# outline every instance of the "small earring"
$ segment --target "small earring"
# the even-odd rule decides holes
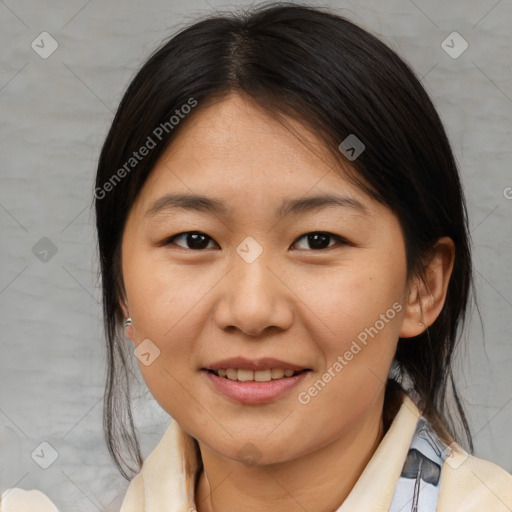
[[[419,322],[419,326],[424,327],[426,326],[421,322]]]
[[[124,328],[128,327],[128,326],[132,325],[132,321],[131,317],[128,317],[125,322],[124,324]]]

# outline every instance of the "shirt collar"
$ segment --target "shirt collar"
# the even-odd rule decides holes
[[[185,512],[195,509],[194,498],[196,474],[192,468],[197,468],[197,455],[193,447],[190,436],[183,431],[176,421],[172,421],[159,443],[145,461],[137,482],[133,482],[144,496],[139,496],[136,501],[144,504],[144,512],[160,512],[165,509],[174,512]],[[420,413],[415,404],[407,395],[403,394],[400,408],[378,447],[347,498],[336,512],[359,512],[363,510],[375,512],[387,512],[392,502],[393,496]],[[120,512],[132,512],[130,505],[124,502]]]

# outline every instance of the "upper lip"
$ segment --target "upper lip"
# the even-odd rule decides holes
[[[306,367],[273,358],[266,357],[252,360],[242,357],[236,357],[232,358],[221,360],[207,366],[203,369],[216,371],[220,369],[226,369],[230,368],[256,371],[276,368],[279,369],[299,371],[307,369]]]

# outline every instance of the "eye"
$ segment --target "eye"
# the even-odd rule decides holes
[[[327,232],[312,232],[303,235],[296,240],[300,240],[305,239],[310,246],[314,250],[320,250],[330,248],[334,246],[329,244],[329,239],[335,239],[340,243],[337,245],[351,245],[348,241],[341,237]]]
[[[195,231],[186,232],[177,234],[163,241],[161,245],[169,245],[173,244],[186,249],[199,250],[203,249],[208,248],[208,241],[214,241],[209,236],[201,232]],[[174,242],[179,239],[185,239],[185,246],[176,243]]]
[[[212,238],[202,232],[196,231],[190,231],[177,234],[170,237],[163,241],[160,245],[164,246],[171,245],[176,245],[185,249],[198,250],[209,248],[213,248],[212,246],[208,247],[209,242],[215,243]],[[342,237],[328,232],[313,232],[302,235],[294,243],[294,245],[304,238],[309,245],[311,250],[321,250],[330,248],[337,244],[329,244],[329,239],[338,241],[338,245],[353,245]],[[184,245],[175,242],[180,239],[184,241]],[[299,248],[301,251],[309,248]]]

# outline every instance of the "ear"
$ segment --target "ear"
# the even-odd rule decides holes
[[[133,341],[134,339],[134,332],[133,325],[128,325],[130,326],[125,327],[124,332],[126,337],[131,340]],[[121,309],[122,309],[125,320],[130,316],[128,309],[125,303],[121,303]]]
[[[444,305],[449,282],[453,268],[455,256],[455,246],[451,238],[443,237],[438,240],[433,248],[423,274],[411,277],[403,320],[399,336],[403,338],[413,337],[419,335],[437,319]]]

